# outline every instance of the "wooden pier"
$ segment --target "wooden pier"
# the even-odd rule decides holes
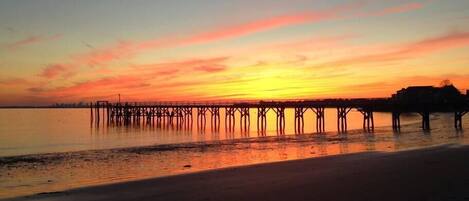
[[[348,128],[347,116],[351,110],[358,110],[363,116],[363,130],[367,132],[373,132],[375,127],[373,112],[387,112],[392,113],[392,129],[397,132],[401,130],[400,117],[401,113],[419,113],[422,117],[422,130],[430,130],[430,114],[437,112],[454,112],[454,125],[457,130],[462,129],[462,118],[469,110],[468,100],[441,104],[430,103],[426,104],[407,104],[388,98],[378,98],[374,99],[328,99],[314,100],[280,101],[236,102],[226,103],[192,102],[164,102],[142,103],[112,103],[108,101],[98,101],[91,105],[91,121],[97,124],[106,122],[118,125],[128,125],[134,122],[144,122],[148,124],[169,125],[179,128],[188,128],[192,126],[194,111],[197,115],[197,125],[198,129],[204,129],[207,121],[207,116],[210,116],[210,122],[213,130],[220,130],[220,111],[224,109],[225,119],[225,129],[229,132],[233,132],[236,124],[235,114],[239,112],[239,127],[243,133],[249,131],[250,125],[250,109],[257,110],[257,129],[261,134],[266,132],[267,124],[267,116],[268,112],[276,113],[276,129],[279,134],[285,134],[285,108],[294,109],[294,127],[296,133],[303,133],[305,121],[304,114],[310,110],[316,115],[316,132],[320,133],[325,132],[325,108],[332,108],[337,110],[337,132],[346,133]]]

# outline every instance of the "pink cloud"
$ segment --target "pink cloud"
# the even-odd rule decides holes
[[[215,58],[197,59],[189,59],[180,61],[166,62],[152,64],[148,64],[133,66],[132,71],[140,73],[151,77],[165,75],[174,75],[181,72],[184,73],[190,72],[194,70],[198,71],[213,72],[217,72],[222,71],[226,69],[226,66],[222,64],[230,58],[227,57],[213,57]]]
[[[206,32],[182,38],[178,38],[170,37],[163,40],[157,39],[153,39],[139,42],[121,41],[114,45],[104,48],[91,51],[82,55],[74,56],[75,62],[79,64],[92,65],[104,65],[110,62],[120,59],[131,57],[143,51],[151,49],[166,48],[170,48],[210,42],[227,39],[244,36],[259,32],[282,27],[297,24],[317,22],[334,18],[337,14],[329,12],[312,12],[271,17],[271,18],[257,20],[243,24],[219,28]]]
[[[57,97],[71,96],[90,97],[100,94],[106,94],[112,91],[118,91],[122,93],[134,93],[136,88],[138,91],[145,90],[152,85],[149,83],[158,83],[157,90],[164,90],[175,87],[180,87],[184,85],[197,84],[203,83],[205,81],[172,81],[174,77],[185,76],[196,71],[213,72],[219,72],[225,70],[225,66],[220,64],[228,59],[228,57],[215,57],[204,59],[190,59],[186,60],[151,64],[131,66],[131,70],[123,72],[119,75],[80,82],[75,83],[70,86],[60,87],[56,88],[34,87],[28,89],[30,92],[39,93],[44,96]],[[41,75],[45,77],[53,77],[58,76],[61,72],[65,72],[70,69],[66,66],[54,65],[47,68]],[[162,83],[158,80],[165,81]]]
[[[43,90],[43,91],[48,93],[48,95],[57,96],[70,95],[79,94],[81,93],[86,94],[92,92],[96,92],[96,90],[114,89],[130,88],[134,88],[137,86],[146,86],[146,83],[138,76],[117,76],[115,77],[108,77],[102,78],[95,80],[80,82],[68,87],[61,87],[53,89]]]
[[[408,12],[420,9],[425,6],[424,5],[423,3],[415,2],[413,3],[409,3],[391,7],[388,7],[376,12],[371,13],[368,15],[375,16],[382,16],[392,14]]]
[[[249,35],[255,33],[292,25],[316,22],[338,18],[341,13],[345,13],[361,5],[362,4],[346,4],[322,11],[315,11],[293,14],[270,17],[271,18],[260,19],[238,25],[226,26],[202,33],[196,34],[182,38],[169,37],[161,39],[152,39],[138,42],[124,41],[120,41],[116,44],[107,47],[96,49],[86,53],[72,57],[74,66],[83,65],[89,65],[93,66],[98,65],[104,65],[117,60],[131,57],[143,51],[162,48],[170,48],[198,44],[233,38]]]
[[[70,67],[65,65],[59,64],[55,64],[53,65],[49,65],[45,68],[44,68],[40,74],[37,74],[40,76],[49,79],[55,78],[60,75],[65,75],[63,76],[70,75]]]
[[[16,49],[24,46],[31,45],[43,42],[52,41],[56,40],[61,38],[61,35],[55,35],[51,36],[32,36],[16,41],[6,45],[10,49]]]
[[[88,65],[92,66],[99,65],[103,65],[108,63],[119,59],[124,58],[130,57],[139,52],[139,48],[137,48],[137,44],[130,42],[125,41],[121,41],[116,44],[109,47],[99,49],[95,49],[87,53],[81,55],[73,56],[74,63],[77,65]]]
[[[440,51],[448,50],[448,49],[464,47],[469,46],[469,32],[462,32],[460,33],[452,33],[444,35],[426,39],[419,41],[399,45],[392,47],[388,47],[378,51],[384,52],[382,53],[374,53],[377,51],[374,51],[364,55],[341,59],[323,64],[320,66],[330,67],[344,66],[356,64],[376,63],[397,61],[405,59],[409,59]]]
[[[351,3],[343,4],[327,9],[319,11],[312,11],[282,15],[261,19],[237,25],[231,25],[217,28],[210,31],[194,35],[181,40],[176,43],[178,45],[189,45],[201,43],[205,43],[215,41],[239,37],[270,30],[300,24],[313,23],[335,19],[344,17],[347,13],[363,6],[362,1],[357,3]],[[151,41],[151,44],[162,44],[157,40],[155,41]]]
[[[98,98],[108,99],[115,96],[118,93],[125,94],[127,101],[132,100],[137,100],[142,97],[148,99],[152,97],[155,99],[173,99],[182,94],[186,96],[184,87],[198,85],[210,82],[205,80],[199,81],[190,80],[184,81],[167,81],[154,86],[146,82],[149,78],[143,78],[138,75],[131,75],[127,76],[121,76],[101,78],[96,80],[91,80],[77,83],[71,86],[51,89],[40,88],[30,88],[29,90],[35,92],[42,97],[49,97],[58,99],[63,98],[88,99],[96,100]],[[158,92],[161,92],[166,95],[163,97],[157,96]],[[170,90],[173,88],[179,88],[176,90]]]
[[[305,51],[326,49],[330,48],[343,47],[344,43],[348,40],[352,39],[357,38],[357,35],[348,34],[348,35],[335,36],[329,37],[318,37],[310,38],[303,40],[292,42],[283,43],[265,46],[260,49],[267,50],[278,50],[283,51],[288,50],[292,50],[296,52],[301,51]]]
[[[200,43],[237,37],[243,36],[254,33],[291,25],[299,24],[316,22],[325,20],[337,17],[335,13],[323,12],[308,12],[304,13],[290,15],[278,16],[266,19],[263,19],[248,23],[236,26],[225,27],[211,32],[199,34],[192,37],[187,40],[187,42],[192,43]]]
[[[361,1],[357,3],[342,4],[331,8],[319,11],[313,11],[276,16],[260,19],[245,23],[236,25],[229,25],[213,29],[202,33],[194,34],[183,38],[171,37],[152,39],[138,42],[128,41],[120,41],[116,44],[107,47],[95,49],[89,52],[79,55],[73,56],[71,66],[89,65],[91,66],[100,65],[104,65],[117,60],[130,58],[144,51],[154,49],[170,48],[211,42],[245,36],[256,33],[289,26],[301,24],[318,22],[347,17],[347,15],[354,12],[365,4]],[[415,10],[418,4],[406,4],[400,6],[388,8],[376,13],[384,15],[390,13],[410,11],[413,7]],[[349,16],[359,16],[361,15],[353,14]]]
[[[420,41],[415,43],[409,44],[403,49],[402,53],[425,53],[433,52],[453,48],[468,46],[469,44],[469,32],[456,32]]]

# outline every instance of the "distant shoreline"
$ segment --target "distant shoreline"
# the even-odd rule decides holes
[[[90,106],[71,107],[64,107],[46,106],[1,106],[0,109],[84,109],[82,108],[90,109]]]

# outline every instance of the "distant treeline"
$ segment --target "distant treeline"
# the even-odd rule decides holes
[[[90,107],[90,103],[78,102],[80,103],[56,103],[51,105],[39,106],[30,106],[26,105],[22,106],[0,106],[0,108],[6,108],[4,109],[13,108],[88,108]]]

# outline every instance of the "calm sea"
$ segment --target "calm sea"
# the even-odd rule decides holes
[[[315,133],[315,119],[313,111],[306,112],[304,133],[296,134],[294,130],[294,110],[287,110],[285,135],[278,135],[276,128],[276,118],[273,112],[268,113],[267,131],[264,135],[257,131],[257,117],[256,110],[251,110],[250,130],[242,133],[239,127],[239,113],[236,119],[235,132],[226,132],[222,110],[220,129],[213,129],[208,115],[206,127],[198,127],[194,117],[192,127],[181,129],[169,126],[158,127],[153,124],[135,124],[128,126],[119,126],[91,123],[89,109],[1,109],[0,114],[0,198],[63,190],[78,187],[171,175],[227,167],[286,160],[290,160],[369,151],[395,151],[444,144],[465,144],[469,142],[463,131],[456,131],[453,126],[453,114],[432,114],[431,119],[432,131],[422,132],[420,126],[420,116],[413,114],[401,116],[402,128],[401,133],[394,133],[390,127],[392,117],[387,113],[375,113],[375,131],[371,133],[362,131],[363,116],[359,112],[353,111],[348,114],[349,133],[345,134],[337,134],[336,110],[326,109],[326,133],[319,134]],[[463,120],[465,128],[469,128],[469,120],[466,114]]]

